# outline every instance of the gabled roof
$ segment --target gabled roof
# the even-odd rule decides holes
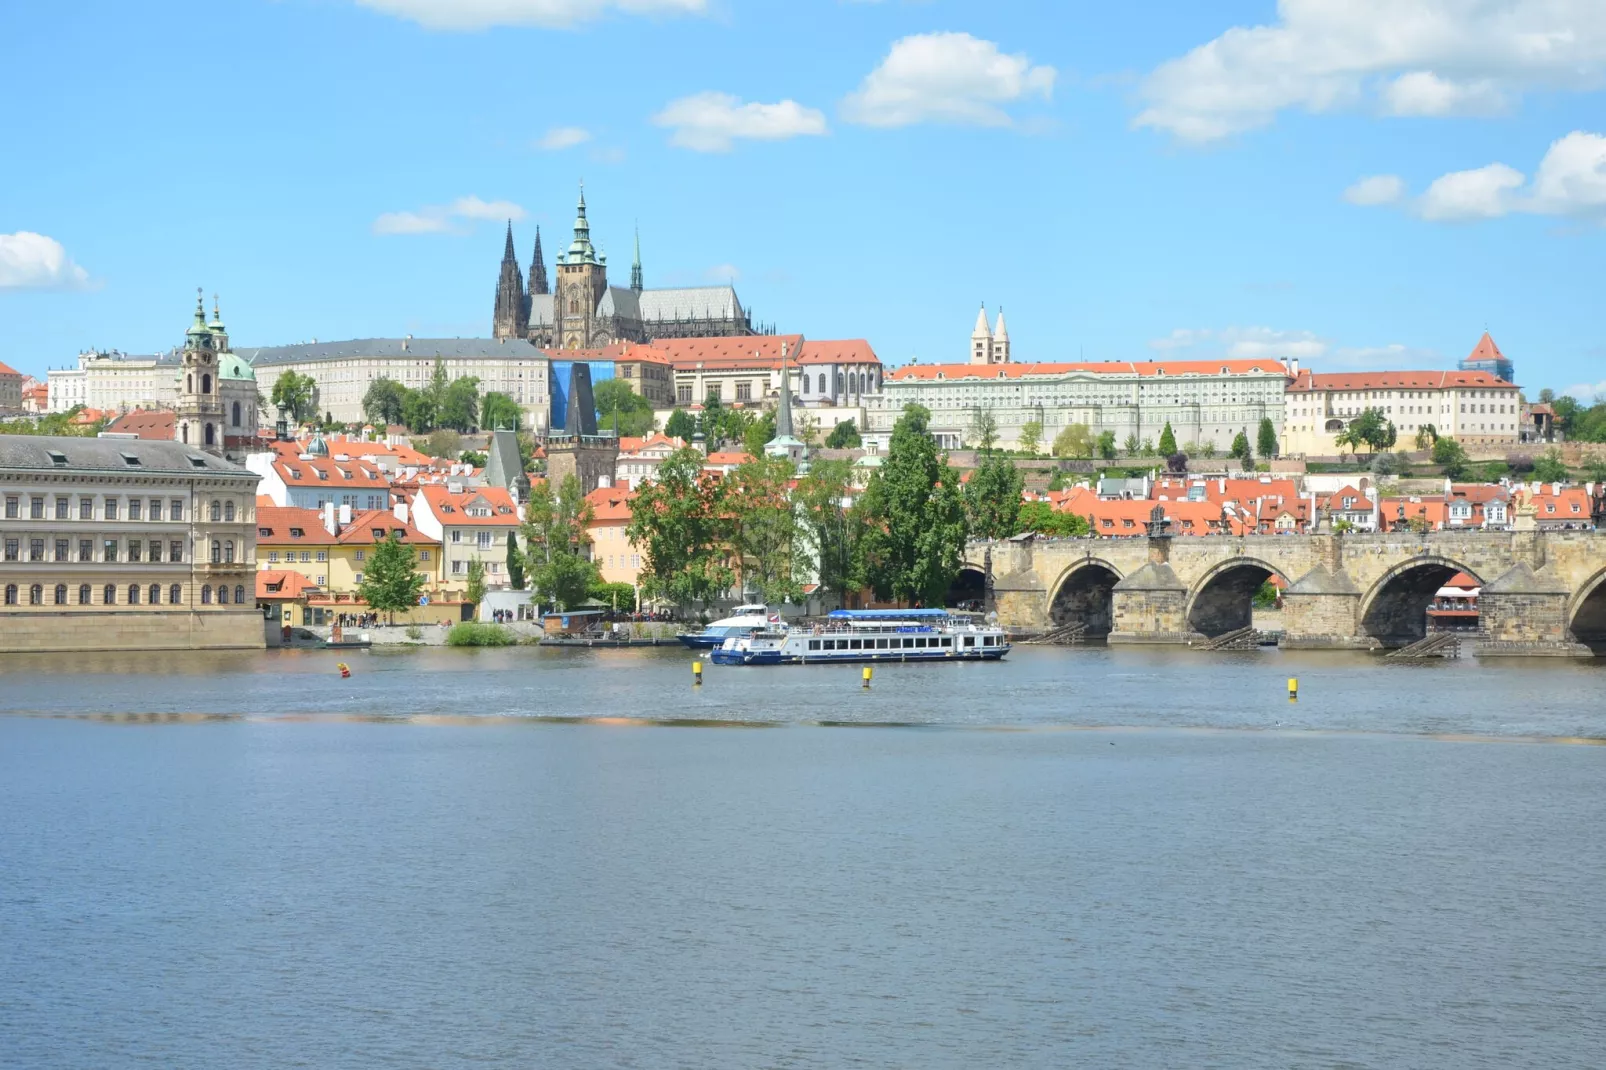
[[[419,493],[438,520],[445,524],[463,527],[479,526],[516,527],[522,523],[508,490],[497,487],[484,486],[453,494],[446,485],[428,484],[420,487]],[[481,507],[490,508],[490,516],[471,515],[468,510]]]
[[[593,522],[612,524],[627,522],[632,518],[632,510],[629,504],[634,495],[631,491],[621,487],[600,487],[584,497],[591,507]]]
[[[12,368],[3,362],[0,362],[0,375],[13,375],[21,377],[21,373]]]
[[[308,459],[278,451],[280,455],[274,459],[274,467],[286,484],[292,486],[314,486],[325,483],[334,486],[371,489],[388,488],[391,481],[381,470],[366,460],[337,461],[330,457],[315,457]]]
[[[649,344],[664,353],[676,370],[694,370],[699,363],[705,368],[756,368],[771,369],[780,367],[781,347],[785,343],[789,355],[797,355],[803,342],[802,334],[782,335],[657,339]]]
[[[263,601],[286,601],[297,600],[309,593],[320,591],[319,587],[301,573],[293,570],[264,570],[256,572],[256,599]]]
[[[1486,371],[1400,371],[1319,373],[1303,370],[1288,387],[1289,392],[1342,391],[1374,389],[1444,389],[1458,387],[1497,388],[1514,388],[1511,384]]]
[[[1476,346],[1467,359],[1472,360],[1501,360],[1505,359],[1503,355],[1489,333],[1485,330]]]
[[[800,365],[828,363],[841,364],[873,364],[878,366],[881,362],[865,339],[848,339],[850,340],[804,341],[794,361]]]
[[[1243,360],[1223,359],[1212,361],[1153,361],[1139,362],[1123,361],[1055,363],[1043,362],[1024,362],[981,365],[965,363],[935,364],[911,364],[898,368],[888,376],[889,381],[977,379],[1018,379],[1038,377],[1056,377],[1076,373],[1099,375],[1136,375],[1140,377],[1243,375],[1258,374],[1287,376],[1280,362],[1269,359]]]
[[[386,510],[372,510],[354,513],[350,522],[331,534],[324,525],[323,511],[313,508],[264,506],[259,505],[257,512],[257,541],[259,545],[277,547],[286,545],[299,546],[350,544],[367,544],[379,541],[378,532],[383,531],[386,538],[394,531],[401,542],[409,544],[438,545],[438,540],[431,538]]]
[[[136,409],[126,413],[104,428],[107,433],[133,434],[142,439],[160,441],[175,441],[176,418],[174,411],[157,409],[143,410]]]
[[[639,317],[642,321],[669,320],[691,318],[714,319],[738,319],[742,317],[742,307],[732,286],[716,286],[646,289],[635,295]]]

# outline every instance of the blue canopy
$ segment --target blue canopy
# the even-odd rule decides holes
[[[934,619],[945,618],[951,615],[947,609],[920,609],[838,610],[830,611],[829,619],[875,621],[884,620]]]

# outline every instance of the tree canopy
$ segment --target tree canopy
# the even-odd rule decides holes
[[[1468,468],[1469,460],[1463,447],[1452,437],[1440,437],[1434,444],[1432,451],[1433,462],[1443,468],[1444,474],[1453,479],[1461,478]]]
[[[743,594],[756,593],[766,602],[797,601],[801,595],[807,555],[798,553],[802,528],[789,488],[795,469],[790,459],[756,457],[738,466],[729,476],[729,489],[724,498],[731,529],[731,544]]]
[[[285,409],[295,423],[305,423],[315,418],[318,412],[317,384],[311,376],[301,374],[287,369],[279,375],[273,386],[270,399],[274,406]]]
[[[859,545],[859,573],[879,598],[938,605],[959,570],[966,533],[965,515],[956,473],[939,454],[929,431],[930,411],[911,403],[894,426],[887,456],[870,481],[860,501],[865,525]]]
[[[1019,449],[1031,456],[1036,456],[1040,451],[1042,442],[1043,424],[1041,420],[1030,420],[1022,424],[1018,437]]]
[[[653,410],[650,402],[632,388],[629,382],[621,379],[609,379],[596,384],[593,392],[599,428],[611,430],[616,427],[621,436],[641,437],[651,432],[654,423]]]
[[[648,596],[680,604],[707,603],[729,587],[734,578],[722,538],[724,527],[724,482],[703,478],[704,454],[688,446],[668,455],[658,466],[656,478],[639,488],[632,503],[632,517],[626,535],[642,552],[641,586]]]
[[[1087,518],[1074,513],[1057,510],[1048,502],[1027,502],[1022,504],[1018,519],[1018,527],[1021,532],[1029,531],[1052,537],[1080,537],[1090,533],[1091,526]]]
[[[364,396],[362,404],[366,419],[380,429],[402,423],[405,417],[404,407],[408,391],[403,384],[387,377],[380,377],[373,380]]]
[[[1278,454],[1278,442],[1275,428],[1272,421],[1269,417],[1263,417],[1260,421],[1258,430],[1256,447],[1260,456],[1264,458],[1272,458]]]
[[[513,398],[505,392],[486,392],[480,402],[480,414],[479,425],[482,430],[492,431],[500,429],[519,430],[523,422],[523,413],[521,408]]]
[[[588,597],[588,588],[598,580],[596,565],[587,557],[586,548],[590,542],[586,529],[591,517],[591,508],[575,475],[565,477],[555,493],[547,481],[535,482],[526,505],[523,529],[525,540],[524,558],[525,572],[539,600],[552,602],[564,609],[572,609]]]
[[[1098,446],[1087,424],[1075,423],[1066,426],[1056,436],[1050,449],[1054,457],[1082,458],[1091,458]]]
[[[838,422],[827,437],[824,444],[827,448],[838,449],[857,448],[862,444],[862,440],[854,421],[850,419]]]
[[[667,437],[678,438],[689,443],[696,430],[696,423],[692,416],[684,410],[677,408],[671,412],[665,423],[664,432]]]
[[[1177,452],[1177,445],[1175,435],[1171,423],[1167,421],[1162,430],[1158,444],[1158,453],[1163,456],[1169,456]]]
[[[1018,532],[1017,524],[1022,501],[1023,477],[1019,469],[1007,458],[995,454],[987,456],[972,473],[964,486],[964,503],[969,532],[976,537],[994,539],[1008,538]]]
[[[397,533],[393,531],[369,551],[358,593],[372,610],[393,615],[396,611],[405,610],[417,605],[426,581],[425,574],[415,571],[416,548],[399,540]]]

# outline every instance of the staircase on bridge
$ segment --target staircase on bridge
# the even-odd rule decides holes
[[[1461,638],[1457,633],[1442,632],[1429,635],[1405,647],[1393,651],[1386,655],[1389,659],[1421,659],[1438,657],[1447,658],[1459,657]]]
[[[1076,622],[1049,631],[1022,641],[1022,645],[1078,645],[1086,641],[1088,628],[1085,622]]]
[[[1207,651],[1239,651],[1256,650],[1261,644],[1261,637],[1258,631],[1250,625],[1208,639],[1198,647]]]

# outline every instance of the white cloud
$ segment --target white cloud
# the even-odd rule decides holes
[[[63,246],[57,241],[45,235],[27,231],[0,235],[0,289],[79,289],[90,285],[88,273],[69,258]]]
[[[1185,141],[1204,142],[1265,126],[1286,108],[1320,112],[1363,105],[1396,115],[1438,115],[1497,110],[1511,97],[1531,88],[1591,89],[1606,75],[1606,5],[1597,0],[1279,0],[1279,21],[1272,25],[1234,28],[1153,70],[1140,90],[1146,105],[1134,124],[1164,130]]]
[[[359,5],[416,22],[428,29],[462,31],[482,30],[495,26],[534,26],[550,28],[563,28],[594,20],[615,11],[628,14],[663,15],[701,14],[707,10],[707,0],[355,0]]]
[[[1541,161],[1530,194],[1528,210],[1547,214],[1568,215],[1606,214],[1606,135],[1575,131],[1552,143]]]
[[[528,213],[519,205],[509,201],[485,201],[476,196],[460,197],[446,206],[426,206],[415,211],[384,212],[374,220],[371,229],[375,235],[469,234],[472,222],[490,220],[523,220]]]
[[[589,131],[578,127],[555,127],[550,129],[538,140],[537,145],[540,149],[548,151],[558,151],[574,147],[589,141],[592,136]]]
[[[1404,196],[1406,191],[1404,180],[1395,175],[1377,175],[1362,178],[1345,190],[1343,196],[1345,200],[1352,204],[1362,206],[1374,206],[1398,203]]]
[[[740,270],[734,265],[726,263],[709,268],[705,275],[711,282],[733,282],[740,278]]]
[[[1593,404],[1597,399],[1606,398],[1606,379],[1594,384],[1585,383],[1575,384],[1565,389],[1562,393],[1573,397],[1586,404]]]
[[[1176,329],[1165,337],[1149,342],[1150,347],[1163,352],[1176,352],[1178,359],[1204,359],[1209,356],[1224,356],[1236,359],[1280,360],[1283,356],[1306,361],[1320,359],[1324,364],[1359,369],[1405,368],[1444,365],[1444,359],[1434,351],[1398,344],[1362,347],[1337,345],[1309,330],[1283,330],[1262,326],[1231,326],[1223,329],[1193,328]],[[1204,350],[1198,353],[1177,352],[1193,348]]]
[[[1337,347],[1324,356],[1324,364],[1355,369],[1388,370],[1441,367],[1447,363],[1443,356],[1434,350],[1395,343],[1381,346],[1359,347]]]
[[[736,139],[779,140],[800,136],[817,136],[827,133],[826,119],[820,111],[805,107],[790,99],[771,104],[753,102],[743,103],[733,95],[710,91],[674,100],[652,118],[652,123],[672,130],[671,144],[697,151],[710,152],[728,151]]]
[[[847,121],[878,127],[894,127],[929,121],[1008,127],[1013,121],[1001,106],[1031,97],[1050,99],[1056,76],[1054,67],[1032,64],[1025,54],[1003,54],[994,42],[978,39],[966,33],[948,32],[907,36],[895,42],[881,64],[866,77],[858,90],[844,99],[840,110]]]
[[[1422,218],[1432,221],[1456,221],[1503,216],[1511,211],[1517,201],[1513,193],[1523,185],[1525,175],[1506,165],[1495,163],[1481,168],[1450,173],[1437,178],[1416,202],[1415,209]]]

